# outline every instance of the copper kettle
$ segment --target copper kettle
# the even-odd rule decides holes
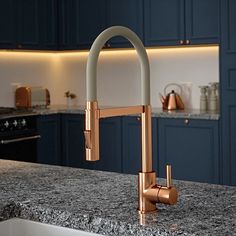
[[[160,99],[162,103],[162,106],[164,110],[182,110],[184,109],[184,105],[182,100],[179,94],[177,93],[173,90],[167,94],[166,91],[168,87],[173,86],[177,86],[180,90],[180,94],[182,94],[182,88],[179,84],[173,83],[169,83],[171,84],[167,84],[164,89],[164,95],[163,97],[160,93]]]

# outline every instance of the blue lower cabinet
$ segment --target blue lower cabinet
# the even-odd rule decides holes
[[[122,132],[122,171],[125,173],[133,174],[137,174],[141,169],[141,153],[142,149],[141,134],[141,117],[128,116],[127,117],[123,117]],[[153,133],[152,131],[153,137],[153,170],[157,171],[157,123],[155,118],[153,118],[152,121]]]
[[[115,117],[113,118],[109,118],[101,119],[100,122],[100,160],[95,162],[94,163],[94,169],[107,171],[120,172],[122,171],[121,158],[121,118],[119,117]]]
[[[80,114],[64,114],[66,115],[62,115],[62,123],[61,128],[62,132],[62,161],[63,165],[67,166],[92,169],[93,167],[93,163],[85,161],[85,145],[84,132],[85,122],[84,115]]]
[[[38,132],[41,136],[37,143],[37,162],[40,163],[48,164],[61,165],[61,147],[60,136],[61,138],[60,129],[60,115],[42,115],[44,116],[39,116],[37,120],[37,128]]]
[[[187,120],[183,119],[162,118],[158,119],[159,149],[159,156],[160,176],[165,178],[165,164],[172,164],[173,178],[175,179],[188,180],[193,181],[213,183],[221,183],[220,179],[219,156],[219,138],[218,134],[219,132],[218,121],[208,120],[195,120],[191,119]]]
[[[222,147],[222,154],[223,176],[223,184],[236,186],[236,29],[236,0],[221,0],[221,34],[220,57],[220,85],[221,107],[221,127]]]

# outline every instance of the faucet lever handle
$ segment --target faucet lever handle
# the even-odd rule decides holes
[[[171,165],[166,165],[166,184],[167,188],[170,188],[172,184],[172,176]]]

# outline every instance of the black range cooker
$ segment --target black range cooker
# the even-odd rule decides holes
[[[32,110],[24,109],[7,108],[3,107],[5,108],[0,108],[0,159],[7,159],[12,160],[32,162],[36,162],[37,150],[37,140],[41,137],[37,132],[37,118]]]

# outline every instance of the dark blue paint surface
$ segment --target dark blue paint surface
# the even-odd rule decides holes
[[[43,116],[39,116],[37,120],[37,126],[38,132],[41,136],[37,143],[37,161],[38,163],[51,164],[60,165],[62,164],[61,157],[61,136],[60,119],[60,115],[47,115]]]
[[[146,46],[171,45],[176,45],[187,44],[186,42],[188,39],[190,44],[202,44],[219,43],[219,8],[220,0],[144,0],[144,17],[145,39]]]
[[[236,77],[236,34],[236,1],[232,0],[221,0],[221,32],[220,65],[221,99],[221,126],[222,148],[223,181],[224,184],[236,186],[236,89],[235,85]]]
[[[213,183],[220,183],[219,146],[218,121],[196,120],[190,120],[188,125],[186,124],[184,119],[158,118],[159,156],[160,176],[165,178],[165,164],[172,164],[173,176],[174,179],[188,180],[195,181]]]

